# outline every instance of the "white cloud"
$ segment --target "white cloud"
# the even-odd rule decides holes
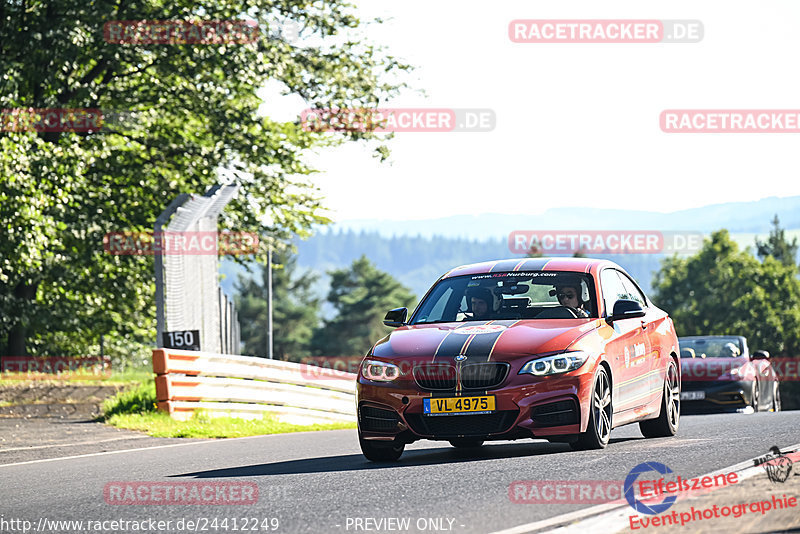
[[[800,19],[800,5],[790,0],[757,5],[742,1],[672,2],[508,1],[491,3],[468,0],[406,1],[369,0],[358,3],[365,16],[393,16],[393,20],[368,30],[373,41],[386,45],[390,52],[419,67],[413,76],[429,97],[408,93],[391,105],[420,107],[491,108],[497,113],[497,128],[490,133],[398,133],[392,143],[392,165],[380,164],[362,144],[323,153],[312,161],[325,172],[314,177],[336,219],[420,219],[466,213],[538,213],[549,207],[625,207],[664,212],[716,203],[800,194],[795,158],[798,134],[664,134],[658,126],[660,111],[677,108],[800,109],[800,72],[794,66],[793,51],[800,48],[800,36],[793,22]],[[507,37],[508,22],[516,18],[604,19],[700,19],[705,27],[704,41],[696,44],[514,44]],[[296,116],[304,107],[300,99],[273,100],[264,107],[281,111],[281,118]]]

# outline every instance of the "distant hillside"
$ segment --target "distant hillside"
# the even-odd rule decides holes
[[[384,236],[439,236],[480,240],[505,237],[514,230],[572,229],[578,230],[681,230],[709,233],[720,228],[726,228],[733,233],[768,233],[773,215],[778,214],[784,228],[800,228],[800,196],[779,198],[771,197],[755,201],[717,204],[667,213],[631,210],[598,208],[552,208],[541,214],[495,214],[463,215],[414,221],[362,220],[341,221],[325,231],[352,230],[359,232],[363,230],[375,231]]]
[[[418,298],[423,296],[432,283],[443,274],[455,266],[489,260],[524,256],[510,254],[506,239],[497,239],[482,241],[441,237],[426,238],[420,237],[407,237],[385,238],[374,232],[358,232],[348,231],[320,233],[307,240],[297,242],[298,256],[298,267],[313,270],[323,275],[319,288],[320,295],[327,291],[327,271],[345,267],[364,254],[380,269],[390,273],[413,291]],[[626,254],[622,255],[591,255],[609,259],[621,265],[639,281],[646,292],[650,291],[652,275],[659,267],[663,255],[647,254]],[[239,273],[244,273],[244,269],[232,262],[224,261],[221,270],[225,277],[222,284],[227,294],[231,294],[234,280]]]
[[[380,268],[396,277],[420,298],[436,279],[454,266],[487,260],[515,257],[507,248],[507,234],[514,230],[561,229],[640,229],[700,231],[707,234],[720,228],[728,228],[741,247],[753,246],[755,237],[765,238],[774,214],[779,214],[782,227],[792,229],[787,231],[788,237],[800,236],[800,197],[770,198],[752,202],[722,204],[666,214],[625,210],[589,209],[570,210],[554,209],[538,216],[506,215],[468,215],[422,221],[393,222],[389,221],[352,221],[321,230],[307,241],[297,241],[299,267],[311,269],[323,275],[317,290],[323,296],[327,291],[327,270],[346,267],[363,253]],[[650,292],[653,275],[659,268],[663,255],[637,254],[599,256],[619,263],[640,282],[646,292]],[[224,260],[221,270],[225,278],[221,284],[228,294],[232,294],[234,281],[243,268]],[[358,228],[362,224],[370,229]]]
[[[411,289],[420,298],[434,281],[454,266],[503,258],[524,257],[510,253],[506,238],[481,241],[437,236],[432,238],[414,237],[384,238],[376,232],[363,232],[345,231],[319,234],[306,241],[300,241],[296,244],[298,249],[298,265],[319,271],[323,271],[348,265],[363,254],[367,256],[380,269],[390,273]],[[661,255],[643,254],[593,255],[591,257],[603,257],[619,263],[643,284],[645,291],[649,291],[652,271],[658,270]]]

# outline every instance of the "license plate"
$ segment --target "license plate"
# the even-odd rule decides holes
[[[424,414],[429,415],[450,415],[463,414],[490,413],[495,410],[495,396],[480,396],[478,397],[462,397],[440,398],[431,398],[423,399],[424,405]]]
[[[680,400],[701,400],[705,399],[705,391],[682,391],[680,395]]]

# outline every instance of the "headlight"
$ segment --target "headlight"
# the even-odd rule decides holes
[[[575,370],[581,367],[589,357],[588,353],[580,351],[574,351],[535,359],[526,363],[520,370],[518,374],[531,374],[537,376],[541,376],[559,374]]]
[[[367,359],[363,362],[361,370],[363,377],[369,380],[383,382],[387,382],[392,381],[399,377],[399,367],[390,363]]]

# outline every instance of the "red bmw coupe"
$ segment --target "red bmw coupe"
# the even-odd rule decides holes
[[[652,304],[632,278],[614,262],[584,258],[537,258],[493,261],[455,268],[438,279],[409,318],[405,307],[389,311],[383,323],[398,328],[373,346],[360,366],[357,388],[359,441],[364,455],[371,461],[396,461],[406,445],[420,439],[449,441],[455,447],[480,447],[484,441],[532,438],[569,443],[576,449],[605,448],[612,428],[638,421],[644,437],[664,437],[676,434],[680,415],[680,356],[675,330],[669,315]]]

